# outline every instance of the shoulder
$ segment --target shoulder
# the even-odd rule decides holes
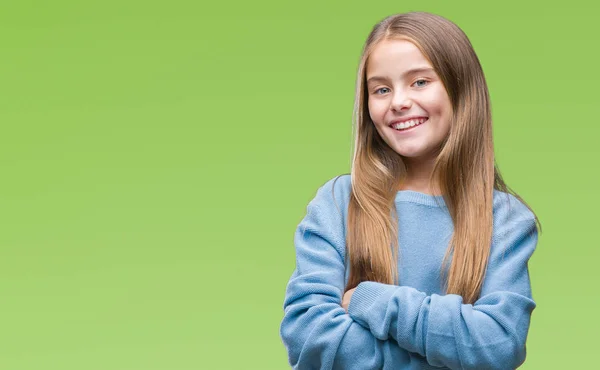
[[[337,251],[341,259],[345,254],[346,223],[349,197],[351,186],[349,174],[342,174],[328,179],[319,185],[311,200],[306,207],[307,211],[305,216],[301,222],[298,229],[304,236],[309,231],[328,241]]]
[[[335,234],[334,239],[345,240],[346,226],[351,189],[351,174],[342,174],[328,179],[318,187],[314,196],[307,206],[307,215],[323,228],[329,229],[329,232]]]
[[[514,219],[535,219],[535,216],[531,210],[520,200],[512,194],[495,189],[494,188],[493,205],[493,210],[494,218],[503,219],[507,218]]]
[[[532,232],[537,231],[535,214],[520,200],[512,194],[494,189],[493,206],[493,217],[494,239],[500,239],[504,237],[513,230],[521,230],[521,232]]]
[[[338,208],[341,210],[345,210],[349,202],[351,191],[351,174],[340,174],[327,180],[319,186],[314,197],[310,203],[321,209],[333,209]]]

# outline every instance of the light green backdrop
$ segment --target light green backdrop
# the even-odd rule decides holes
[[[593,367],[597,351],[599,296],[597,291],[599,246],[596,236],[599,180],[597,161],[599,157],[597,111],[599,73],[597,12],[584,2],[506,1],[496,3],[476,1],[303,1],[217,2],[189,1],[56,1],[3,1],[0,6],[0,218],[0,370],[92,370],[287,369],[287,359],[279,333],[285,287],[295,265],[293,234],[317,188],[330,178],[350,170],[351,120],[357,63],[364,40],[373,25],[389,14],[413,10],[433,11],[454,21],[469,35],[486,73],[492,99],[497,160],[506,181],[535,209],[544,228],[530,265],[536,309],[532,321],[525,369],[580,369]]]

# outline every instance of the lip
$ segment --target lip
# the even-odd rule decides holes
[[[425,118],[423,119],[428,119],[428,117],[426,116],[408,116],[410,117],[406,117],[394,120],[389,123],[388,125],[390,128],[393,124],[400,123],[415,119],[420,119]]]
[[[422,126],[426,123],[428,122],[428,116],[423,123],[419,124],[416,125],[406,129],[398,130],[394,129],[391,124],[389,127],[389,128],[395,132],[397,134],[401,135],[405,135],[412,132]]]

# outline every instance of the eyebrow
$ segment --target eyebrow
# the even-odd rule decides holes
[[[407,71],[402,74],[402,78],[407,76],[412,75],[419,73],[430,72],[434,72],[434,69],[430,67],[420,67],[418,68],[414,68]],[[367,84],[380,81],[388,81],[388,78],[380,76],[372,76],[367,80]]]

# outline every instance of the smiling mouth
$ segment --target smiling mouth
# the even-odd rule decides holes
[[[398,124],[393,124],[389,126],[391,128],[395,130],[400,132],[407,131],[419,126],[428,121],[428,117],[423,119],[413,120],[406,122],[405,122]]]

